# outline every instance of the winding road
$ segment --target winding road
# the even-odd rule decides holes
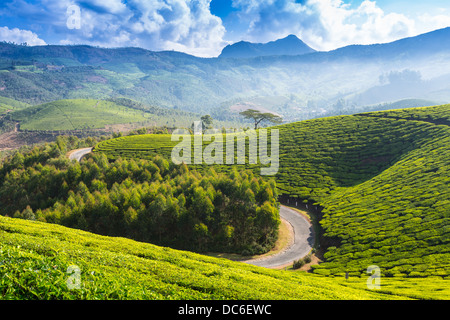
[[[92,147],[90,148],[84,148],[70,151],[68,154],[68,156],[70,160],[75,160],[79,162],[84,156],[92,152],[93,148]]]
[[[284,220],[291,225],[292,229],[293,237],[290,244],[282,251],[278,253],[250,260],[244,261],[243,262],[254,265],[269,268],[280,268],[292,264],[294,260],[297,260],[306,256],[311,250],[314,244],[314,232],[311,224],[308,219],[297,211],[291,208],[284,206],[280,206],[280,218]],[[84,148],[80,149],[74,150],[68,153],[69,159],[79,161],[86,155],[92,152],[92,148]]]
[[[283,251],[273,255],[251,260],[245,261],[244,262],[254,265],[269,268],[278,268],[290,265],[292,265],[293,261],[305,257],[311,250],[314,244],[314,232],[311,223],[301,214],[297,211],[288,207],[281,206],[280,211],[280,217],[290,223],[293,229],[294,237],[292,244]]]

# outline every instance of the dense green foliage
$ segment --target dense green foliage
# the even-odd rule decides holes
[[[0,168],[0,203],[3,215],[48,222],[86,230],[106,235],[121,236],[172,247],[197,251],[243,252],[247,254],[264,253],[272,248],[277,238],[279,221],[277,197],[275,184],[253,176],[252,172],[234,172],[228,176],[211,171],[206,174],[193,173],[185,166],[176,166],[159,156],[149,160],[119,160],[109,163],[104,155],[96,155],[82,163],[72,162],[60,154],[67,148],[65,139],[60,137],[56,143],[41,147],[36,147],[30,152],[23,154],[19,152],[5,161]]]
[[[296,198],[304,202],[317,204],[324,208],[322,222],[324,246],[328,246],[324,263],[314,267],[314,273],[342,275],[346,272],[356,275],[362,275],[370,264],[376,264],[382,267],[382,276],[399,276],[418,277],[437,276],[448,277],[450,260],[449,231],[450,193],[448,188],[450,172],[450,128],[446,124],[450,115],[450,107],[441,106],[369,113],[365,114],[312,120],[275,127],[280,130],[280,169],[275,177],[279,194]],[[112,158],[119,156],[144,157],[157,153],[170,157],[170,148],[174,145],[169,136],[141,136],[121,138],[100,143],[96,149]],[[229,171],[231,166],[213,166],[218,171]],[[258,174],[260,166],[245,166]]]
[[[450,295],[448,281],[428,278],[426,282],[415,279],[404,279],[400,282],[395,282],[382,278],[382,290],[372,291],[366,288],[366,279],[350,278],[348,282],[343,279],[334,279],[298,272],[272,270],[183,251],[179,251],[138,242],[123,238],[106,237],[47,223],[0,217],[0,298],[7,299],[134,299],[225,299],[240,300],[315,299],[448,299]],[[68,284],[76,284],[70,279],[78,274],[66,272],[70,266],[77,266],[79,270],[79,289],[69,289]]]

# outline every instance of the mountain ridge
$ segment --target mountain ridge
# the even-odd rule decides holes
[[[450,74],[450,28],[444,28],[414,37],[407,38],[384,44],[362,45],[353,45],[326,52],[316,51],[299,55],[276,55],[247,58],[202,58],[175,51],[154,52],[141,48],[101,48],[84,45],[67,46],[53,45],[30,47],[0,42],[0,96],[31,104],[40,104],[63,99],[106,99],[120,97],[130,98],[145,104],[210,114],[216,120],[230,120],[229,107],[239,103],[246,104],[256,101],[259,106],[281,115],[289,121],[309,119],[325,115],[336,115],[363,112],[365,106],[407,99],[419,99],[435,101],[441,104],[450,103],[450,92],[447,85]],[[301,43],[298,37],[285,37],[283,41]],[[415,83],[410,80],[408,75],[414,75]],[[274,40],[271,45],[280,43]]]
[[[306,44],[296,36],[291,34],[284,38],[266,43],[253,43],[245,41],[241,41],[227,46],[224,48],[218,58],[252,58],[262,56],[287,55],[300,55],[317,52]]]
[[[28,46],[5,42],[0,42],[0,58],[13,59],[37,59],[42,58],[50,52],[54,57],[67,58],[74,58],[81,63],[93,63],[88,61],[87,57],[96,54],[99,60],[102,56],[104,59],[119,58],[128,55],[139,57],[145,56],[153,58],[163,56],[182,57],[190,59],[196,59],[200,61],[215,60],[221,57],[227,57],[228,53],[224,54],[227,48],[232,48],[236,45],[249,48],[253,52],[241,54],[243,58],[257,58],[271,56],[302,56],[329,55],[358,54],[365,54],[381,48],[392,47],[399,49],[417,50],[417,46],[422,51],[450,49],[450,41],[446,41],[450,36],[450,26],[414,36],[404,38],[390,42],[385,43],[363,44],[354,44],[345,46],[329,51],[324,51],[316,50],[310,47],[295,35],[290,35],[284,38],[264,43],[254,43],[246,41],[240,41],[225,47],[218,58],[205,58],[199,57],[182,52],[166,50],[167,51],[154,51],[138,47],[119,47],[115,48],[97,47],[83,44],[75,45],[50,45]],[[286,48],[275,48],[281,45],[290,45],[293,52],[286,52]],[[296,53],[295,49],[300,50],[300,53]],[[88,54],[82,50],[89,50]],[[278,53],[274,52],[269,52],[278,50]],[[259,51],[262,53],[255,55]],[[416,42],[420,43],[419,47]]]

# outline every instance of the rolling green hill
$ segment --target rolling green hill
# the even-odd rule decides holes
[[[55,131],[82,130],[91,129],[102,129],[108,126],[118,124],[139,124],[142,126],[161,126],[165,125],[172,126],[188,126],[192,122],[199,119],[199,116],[185,112],[154,107],[146,107],[141,104],[128,99],[95,100],[93,99],[71,99],[67,100],[60,100],[47,103],[22,109],[11,113],[11,118],[16,121],[20,122],[21,130],[40,131],[50,130]]]
[[[21,129],[26,130],[69,130],[102,128],[109,124],[115,124],[141,121],[146,118],[142,114],[111,102],[96,100],[78,99],[80,100],[61,100],[27,108],[13,113],[12,118],[21,123]]]
[[[8,106],[2,105],[0,105],[0,114],[4,114],[5,113],[9,110],[10,110]]]
[[[366,288],[366,279],[351,278],[348,280],[318,276],[301,272],[278,271],[177,250],[137,242],[123,238],[106,237],[47,223],[0,217],[0,299],[86,299],[93,300],[130,299],[134,300],[147,299],[180,299],[199,300],[203,299],[262,300],[270,300],[313,299],[317,300],[346,299],[448,299],[450,295],[447,281],[440,279],[429,279],[425,282],[420,279],[405,279],[400,282],[383,278],[381,290],[371,291]],[[77,273],[68,273],[69,266],[76,266]],[[71,280],[78,276],[80,280],[79,287],[72,287],[78,283]]]
[[[447,105],[409,110],[366,114],[314,120],[280,126],[280,170],[276,178],[279,191],[282,195],[320,204],[323,208],[320,220],[327,249],[324,262],[314,267],[312,273],[270,270],[250,265],[157,246],[117,237],[107,237],[48,223],[0,217],[0,296],[5,299],[302,299],[450,299],[448,272],[449,248],[449,127],[438,123],[449,116]],[[101,176],[100,167],[106,166],[105,157],[100,154],[85,163],[86,169],[79,173],[76,164],[72,164],[66,178],[63,172],[68,160],[61,158],[59,148],[69,148],[72,142],[61,138],[57,143],[42,147],[45,152],[35,149],[21,158],[19,154],[6,161],[3,166],[5,195],[18,197],[19,202],[26,204],[25,197],[14,186],[15,181],[35,192],[26,194],[39,204],[45,205],[45,199],[36,195],[62,185],[58,179],[81,179],[97,190],[94,196],[77,187],[89,208],[96,208],[104,194],[97,191],[105,187],[95,178]],[[125,137],[99,142],[95,152],[104,152],[112,158],[152,158],[154,154],[170,155],[172,142],[169,135],[144,135]],[[139,174],[145,167],[138,161],[118,161],[112,163],[108,180],[123,176],[125,170],[133,170],[143,180],[147,176]],[[378,265],[381,269],[381,289],[374,291],[367,289],[368,265]],[[70,290],[66,280],[74,278],[66,271],[73,265],[79,267],[80,289]],[[70,219],[61,209],[64,202],[51,204],[51,212]],[[116,199],[131,204],[135,193],[130,189]],[[80,201],[68,200],[66,204],[76,213]],[[49,180],[36,190],[33,185],[38,177]],[[121,183],[129,189],[138,186],[127,179]],[[216,171],[229,171],[231,167],[214,166]],[[259,165],[245,167],[259,173]],[[66,192],[69,186],[67,182],[58,191]],[[22,169],[33,162],[33,168]],[[27,209],[21,215],[26,218]]]
[[[10,110],[17,110],[25,108],[30,106],[26,103],[25,103],[8,98],[0,96],[0,115],[1,115],[7,111]]]
[[[15,124],[8,115],[12,112],[23,109],[30,106],[26,103],[25,103],[1,96],[0,97],[0,134],[14,130]]]
[[[383,276],[408,277],[449,276],[450,252],[449,224],[450,200],[449,186],[450,166],[450,129],[448,125],[450,106],[442,106],[378,112],[305,121],[276,127],[280,132],[280,169],[275,177],[280,194],[298,199],[303,202],[323,206],[321,224],[323,231],[323,244],[327,249],[324,263],[314,267],[314,272],[326,275],[343,275],[347,272],[357,277],[364,273],[368,265],[375,264],[381,267]],[[170,136],[156,136],[149,135],[123,138],[102,142],[95,148],[96,152],[104,152],[110,157],[147,157],[154,153],[170,156],[170,151],[175,142],[170,142]],[[214,166],[218,170],[229,170],[230,166]],[[257,164],[246,168],[260,169]]]

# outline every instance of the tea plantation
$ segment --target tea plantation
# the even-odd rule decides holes
[[[108,237],[54,224],[0,216],[0,299],[215,299],[249,300],[332,299],[450,299],[449,271],[450,263],[449,227],[450,199],[449,191],[450,175],[450,129],[447,123],[450,113],[450,106],[433,107],[377,112],[312,120],[273,127],[280,131],[280,168],[275,177],[279,194],[321,208],[316,214],[321,226],[321,249],[325,249],[323,263],[313,266],[312,273],[273,270],[117,237]],[[169,135],[135,135],[99,142],[95,148],[98,159],[111,158],[154,159],[155,154],[169,158],[175,144]],[[9,172],[6,182],[29,181],[38,171],[19,169],[32,160],[40,162],[45,176],[52,177],[51,170],[43,170],[46,166],[65,167],[68,160],[52,158],[64,144],[61,138],[58,145],[43,147],[49,155],[47,160],[32,152],[24,158],[14,157],[4,169]],[[381,288],[373,291],[367,287],[367,267],[375,264],[381,268]],[[236,166],[214,165],[216,172],[228,172]],[[261,165],[240,165],[236,167],[253,170],[256,177]],[[208,169],[207,165],[193,165],[197,170]],[[114,166],[134,162],[118,161],[109,165]],[[94,163],[91,159],[85,164],[92,167]],[[61,208],[63,203],[57,203],[55,208]]]
[[[407,279],[400,282],[382,279],[382,288],[378,290],[367,290],[366,279],[352,278],[348,280],[320,276],[299,272],[271,270],[250,265],[142,243],[123,238],[107,237],[48,223],[10,218],[0,216],[0,299],[87,299],[91,300],[140,299],[187,299],[192,300],[207,299],[232,300],[351,299],[448,299],[450,295],[446,279],[429,279],[425,282],[420,279]]]
[[[379,265],[383,277],[437,277],[448,279],[450,267],[450,191],[450,129],[447,122],[450,117],[450,105],[377,112],[312,120],[273,127],[280,131],[280,168],[275,177],[279,194],[296,198],[305,203],[319,205],[323,209],[319,216],[322,229],[325,262],[314,267],[315,274],[342,276],[347,273],[352,276],[362,276],[369,265]],[[103,142],[95,148],[95,152],[105,152],[110,158],[125,157],[148,157],[156,152],[169,158],[172,147],[177,144],[166,135],[145,135],[120,138]],[[232,166],[216,165],[214,169],[226,171]],[[245,166],[259,173],[259,165]]]
[[[105,125],[143,121],[144,117],[141,112],[122,106],[110,101],[82,99],[74,99],[72,100],[61,100],[35,106],[14,112],[12,115],[13,120],[21,122],[21,129],[26,130],[69,130],[86,129],[103,128]]]
[[[19,121],[22,130],[35,131],[63,131],[95,129],[103,129],[115,125],[127,125],[136,124],[136,126],[177,126],[184,125],[196,119],[196,115],[186,112],[143,105],[128,99],[118,98],[107,100],[85,99],[72,99],[58,100],[25,108],[20,106],[15,108],[9,107],[9,109],[14,109],[11,115],[11,119],[15,121]],[[13,99],[6,100],[2,98],[0,101],[0,114],[2,113],[3,103],[7,103]]]

